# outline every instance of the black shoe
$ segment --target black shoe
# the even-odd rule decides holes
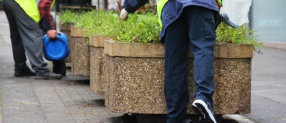
[[[66,76],[66,65],[64,60],[60,60],[58,61],[53,61],[53,72],[56,74],[61,74],[62,76]]]
[[[56,74],[61,74],[62,76],[66,76],[66,70],[58,71],[54,71],[54,70],[52,71]]]
[[[61,79],[62,77],[63,76],[59,74],[55,74],[51,72],[46,72],[48,73],[36,73],[36,76],[33,78],[38,79]]]
[[[195,100],[192,105],[193,110],[198,114],[200,115],[200,120],[204,122],[207,121],[205,122],[212,123],[217,123],[213,112],[212,107],[211,109],[209,104],[208,106],[204,101],[200,100]]]
[[[35,73],[30,70],[29,68],[24,68],[26,69],[19,70],[15,70],[14,75],[14,76],[18,77],[29,76],[35,76]]]

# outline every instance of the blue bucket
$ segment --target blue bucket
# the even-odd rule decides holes
[[[50,39],[46,33],[43,38],[44,54],[45,58],[50,61],[53,61],[65,59],[69,55],[70,51],[68,45],[68,41],[66,35],[64,33],[60,32],[56,37],[56,40],[50,40]]]

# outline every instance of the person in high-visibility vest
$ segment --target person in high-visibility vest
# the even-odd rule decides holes
[[[51,38],[56,38],[56,35],[59,33],[56,30],[55,25],[53,21],[52,17],[50,13],[50,7],[54,5],[56,0],[40,0],[38,4],[38,6],[40,13],[40,26],[44,32],[45,33]],[[61,75],[64,76],[66,75],[66,66],[64,58],[63,60],[52,61],[53,65],[53,72]]]
[[[186,107],[189,102],[187,77],[188,59],[187,57],[189,46],[194,56],[194,77],[195,85],[194,100],[192,104],[193,110],[200,115],[200,119],[210,123],[215,123],[217,122],[214,115],[213,102],[212,96],[215,90],[214,79],[214,47],[216,35],[215,32],[217,26],[220,21],[219,12],[220,1],[212,0],[157,0],[157,11],[161,27],[160,39],[163,44],[164,42],[165,50],[165,54],[164,79],[165,77],[164,90],[167,107],[167,123],[193,123],[187,116]],[[120,13],[120,18],[123,20],[127,19],[129,13],[133,13],[141,6],[148,2],[150,0],[125,0],[123,7]]]
[[[3,9],[7,17],[9,24],[12,46],[13,56],[15,64],[14,67],[14,76],[35,76],[35,79],[58,79],[62,78],[62,75],[53,73],[49,71],[47,64],[43,59],[43,40],[42,42],[43,33],[38,24],[40,20],[40,16],[37,5],[35,0],[2,0]],[[30,70],[26,63],[27,59],[26,54],[31,64],[31,66],[35,73]]]

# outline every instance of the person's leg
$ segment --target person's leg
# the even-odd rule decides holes
[[[37,23],[29,17],[21,7],[15,2],[11,2],[7,8],[9,7],[14,16],[15,20],[19,33],[21,37],[23,46],[24,46],[25,52],[29,59],[33,69],[37,72],[44,73],[42,72],[47,72],[47,64],[43,59],[43,51],[42,34],[43,34]]]
[[[211,122],[216,122],[214,118],[213,109],[213,101],[212,96],[214,92],[215,88],[214,83],[214,52],[215,36],[216,38],[215,32],[214,11],[202,7],[190,6],[186,8],[187,20],[189,27],[188,27],[191,46],[191,49],[194,56],[194,79],[196,84],[195,87],[195,100],[193,104],[194,110],[200,113],[204,113],[205,115],[213,121]],[[201,112],[201,109],[206,110],[205,112]]]
[[[53,61],[53,72],[57,74],[61,74],[63,76],[67,75],[66,74],[66,66],[64,58],[63,60]]]
[[[14,15],[10,10],[10,8],[6,6],[9,6],[9,2],[14,2],[16,1],[4,0],[3,0],[2,5],[3,5],[3,9],[5,13],[9,23],[10,35],[12,47],[14,63],[14,75],[17,76],[31,76],[35,74],[28,68],[28,67],[26,63],[27,60],[26,57],[20,34],[19,33],[17,25],[15,20]]]
[[[163,40],[165,47],[165,65],[164,69],[165,77],[164,75],[165,80],[164,87],[165,96],[167,104],[167,123],[181,123],[187,118],[186,109],[186,105],[188,104],[189,100],[188,88],[187,77],[187,63],[188,43],[186,23],[184,17],[180,17],[180,18],[171,24],[170,24],[166,30]]]
[[[14,0],[11,2],[6,2],[9,3],[6,7],[11,9],[9,9],[14,16],[16,24],[18,28],[19,33],[21,37],[23,46],[26,54],[29,59],[30,62],[33,69],[35,70],[36,74],[36,79],[59,79],[63,76],[55,74],[54,74],[49,71],[47,67],[47,63],[43,60],[43,43],[42,39],[43,35],[42,31],[37,23],[26,14],[24,10],[20,7],[18,3],[17,4]]]

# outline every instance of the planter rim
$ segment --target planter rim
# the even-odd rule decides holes
[[[84,33],[80,31],[85,29],[82,27],[77,27],[73,25],[71,27],[71,36],[74,37],[86,37],[82,34]]]
[[[134,57],[164,57],[164,45],[160,43],[130,43],[118,42],[114,40],[106,40],[104,43],[104,53],[110,56]],[[214,54],[214,58],[252,58],[253,56],[253,45],[249,44],[215,44],[214,48],[215,52]],[[192,58],[193,57],[191,52],[189,52],[189,56]]]
[[[107,36],[100,34],[96,35],[89,36],[89,45],[93,47],[104,47],[104,44],[105,40],[110,40],[111,38]]]
[[[214,53],[214,58],[252,58],[253,56],[253,51],[254,45],[250,44],[236,44],[224,43],[222,44],[218,43],[220,44],[215,44],[214,48],[215,54]]]
[[[164,45],[160,43],[128,43],[118,42],[111,39],[112,40],[105,40],[104,45],[104,53],[110,56],[115,56],[132,57],[157,57],[161,58],[164,57]]]
[[[215,45],[244,45],[255,46],[252,44],[241,44],[229,43],[215,43]]]

